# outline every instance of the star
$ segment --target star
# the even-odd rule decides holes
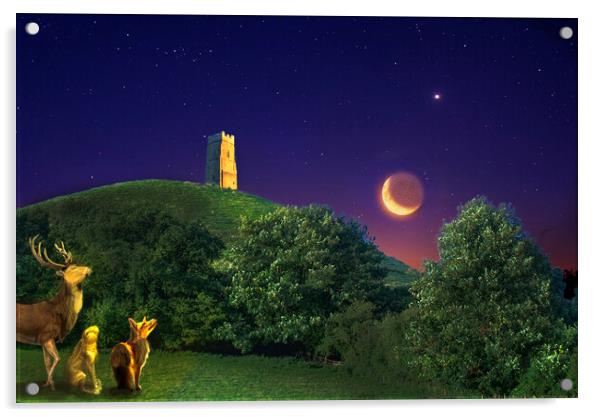
[[[438,101],[438,99],[439,101],[442,97],[440,93],[436,93],[433,95],[433,99]]]

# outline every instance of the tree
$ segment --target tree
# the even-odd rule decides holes
[[[26,303],[38,302],[53,297],[59,287],[60,281],[52,270],[45,268],[41,268],[33,257],[28,243],[28,239],[36,235],[46,236],[48,232],[48,218],[46,214],[39,212],[17,212],[16,245],[16,292],[17,302]]]
[[[241,241],[228,250],[220,265],[226,275],[231,276],[231,284],[227,290],[231,321],[221,329],[222,336],[244,352],[261,345],[280,344],[295,346],[304,351],[312,351],[322,338],[326,317],[357,300],[369,300],[377,303],[383,288],[384,271],[380,265],[382,256],[362,225],[334,215],[332,211],[324,207],[311,206],[306,208],[284,207],[253,220],[244,219],[240,227]]]
[[[201,310],[211,311],[213,315],[204,317],[213,323],[213,317],[220,316],[218,300],[222,297],[223,288],[211,265],[223,248],[222,242],[203,227],[193,223],[184,223],[165,213],[144,211],[118,215],[120,221],[100,222],[95,234],[107,238],[91,243],[92,247],[101,246],[92,250],[96,257],[94,265],[97,278],[90,281],[89,301],[91,305],[88,312],[91,319],[97,314],[96,303],[101,309],[105,300],[117,300],[116,311],[128,311],[131,316],[140,317],[146,315],[157,319],[160,327],[152,336],[155,346],[170,349],[198,347],[212,340],[209,331],[195,333],[208,339],[202,341],[191,338],[190,330],[194,328],[204,328],[208,323],[199,321],[198,314]],[[127,328],[125,320],[122,325]]]
[[[78,206],[69,206],[65,214],[56,217],[61,220],[50,223],[44,211],[36,207],[18,213],[17,267],[18,297],[20,301],[31,302],[55,293],[58,282],[55,275],[39,268],[27,247],[27,238],[40,233],[48,243],[64,240],[78,261],[91,266],[94,272],[84,285],[84,308],[75,328],[66,340],[67,344],[77,342],[84,327],[95,324],[100,327],[100,347],[109,347],[128,336],[127,317],[141,319],[144,315],[158,319],[159,327],[151,336],[153,347],[170,349],[201,348],[214,341],[213,330],[219,326],[223,317],[223,283],[211,264],[219,257],[224,244],[199,224],[182,221],[165,212],[145,207],[133,207],[126,212],[86,206],[80,209],[87,215],[69,215],[78,210]]]
[[[502,205],[496,208],[484,198],[476,198],[462,206],[456,219],[444,225],[438,239],[440,261],[426,263],[423,277],[414,284],[412,290],[416,299],[411,307],[417,310],[409,334],[416,356],[415,361],[423,376],[432,379],[439,378],[450,384],[460,384],[469,388],[476,388],[486,395],[505,395],[516,385],[521,374],[528,366],[530,358],[547,339],[557,319],[553,317],[550,288],[552,277],[552,269],[547,259],[524,231],[510,206]]]

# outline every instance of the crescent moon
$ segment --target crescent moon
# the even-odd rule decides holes
[[[382,188],[382,199],[383,203],[388,210],[394,214],[401,216],[407,216],[415,212],[421,205],[411,206],[406,206],[402,205],[395,201],[390,191],[391,179],[389,176],[385,182]]]

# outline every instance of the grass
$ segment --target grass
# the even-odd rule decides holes
[[[90,209],[126,212],[135,207],[151,207],[156,210],[166,212],[183,221],[201,223],[210,231],[227,242],[231,241],[243,215],[253,218],[271,211],[280,206],[273,202],[244,192],[222,189],[216,186],[187,182],[164,180],[144,180],[119,183],[87,190],[69,195],[57,197],[19,209],[19,211],[39,211],[48,213],[50,224],[61,222],[66,216],[81,216],[85,218]]]
[[[141,377],[142,391],[137,393],[115,392],[109,362],[109,351],[101,352],[96,365],[97,373],[103,384],[103,392],[97,396],[73,392],[63,381],[63,367],[69,352],[61,351],[62,360],[55,374],[56,391],[43,387],[37,396],[29,396],[24,389],[28,383],[35,382],[41,385],[46,380],[41,349],[17,346],[17,402],[159,401],[196,401],[255,400],[319,400],[452,398],[459,395],[430,385],[417,384],[412,381],[401,381],[395,384],[382,384],[351,376],[342,366],[320,365],[289,357],[271,358],[259,356],[223,356],[205,353],[152,351]]]

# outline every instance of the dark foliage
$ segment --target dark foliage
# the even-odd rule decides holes
[[[319,354],[325,358],[336,358],[342,361],[345,368],[355,375],[371,379],[377,382],[389,382],[405,378],[411,378],[408,356],[409,350],[405,341],[406,326],[408,322],[408,315],[407,310],[402,313],[388,314],[379,321],[374,315],[375,307],[371,302],[359,301],[352,304],[343,311],[333,314],[327,322],[325,336],[318,349]]]
[[[566,299],[571,299],[576,297],[576,290],[578,286],[578,278],[577,271],[573,270],[563,270],[563,279],[565,286],[563,294]]]
[[[230,310],[228,323],[223,327],[220,334],[245,352],[255,347],[276,344],[302,347],[303,352],[312,352],[321,340],[327,318],[357,300],[369,300],[383,309],[389,302],[383,280],[385,272],[381,266],[382,256],[366,233],[366,229],[358,224],[336,216],[327,208],[315,206],[304,208],[285,207],[253,220],[243,220],[240,231],[242,239],[227,252],[221,263],[223,273],[233,278],[227,291]]]
[[[92,324],[99,325],[101,329],[99,342],[104,348],[128,337],[127,316],[141,319],[144,315],[158,319],[160,331],[154,332],[150,339],[155,346],[171,349],[198,347],[213,341],[212,330],[222,318],[223,283],[210,265],[223,248],[223,244],[200,225],[179,221],[167,214],[142,207],[138,210],[120,211],[96,210],[91,207],[71,204],[64,208],[66,214],[50,226],[44,211],[31,209],[19,212],[17,219],[17,275],[18,301],[32,302],[50,298],[58,284],[58,278],[50,271],[40,267],[31,256],[27,243],[27,237],[38,234],[46,238],[47,243],[63,240],[73,253],[76,262],[92,267],[94,273],[84,282],[84,307],[76,328],[72,331],[71,339],[76,338],[84,327]]]
[[[544,344],[531,360],[529,367],[522,376],[517,387],[512,391],[512,395],[518,397],[551,397],[555,398],[564,397],[576,397],[578,392],[577,345],[577,326],[566,327],[562,326],[557,329],[553,338]],[[565,378],[572,382],[572,388],[567,390],[562,388],[561,383]]]

